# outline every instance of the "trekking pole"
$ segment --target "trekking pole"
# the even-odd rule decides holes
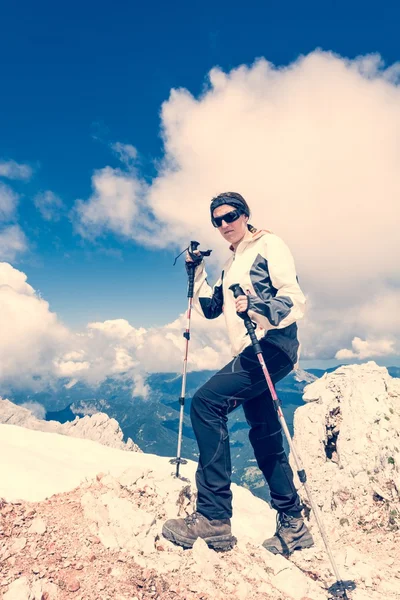
[[[170,464],[176,464],[176,468],[175,477],[182,479],[184,481],[190,481],[179,475],[180,464],[187,464],[187,460],[181,458],[181,451],[183,428],[184,407],[186,386],[187,366],[188,353],[190,337],[190,329],[194,287],[195,269],[201,262],[204,256],[209,256],[212,250],[204,251],[197,251],[200,242],[195,241],[191,241],[189,247],[184,250],[175,260],[174,265],[181,254],[187,250],[192,258],[192,262],[186,262],[186,266],[188,271],[188,290],[187,295],[188,299],[187,320],[187,326],[183,336],[186,340],[183,367],[181,394],[179,398],[180,408],[177,453],[176,458],[170,460]]]
[[[255,334],[255,325],[251,320],[247,311],[237,313],[243,320],[251,340],[252,345],[260,363],[262,369],[281,425],[287,440],[297,468],[297,473],[300,481],[303,485],[306,492],[317,522],[319,530],[332,566],[333,571],[336,578],[336,583],[327,590],[336,598],[345,600],[349,600],[345,589],[354,589],[354,582],[344,582],[340,576],[337,565],[328,542],[327,535],[316,505],[307,482],[307,477],[293,442],[282,411],[281,404],[264,360],[261,346]],[[242,295],[246,295],[239,284],[232,284],[229,289],[233,292],[235,298]]]

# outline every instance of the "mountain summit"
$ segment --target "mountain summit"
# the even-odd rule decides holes
[[[243,488],[233,484],[234,501],[233,532],[239,542],[232,551],[220,554],[210,550],[202,540],[197,541],[192,550],[183,550],[161,537],[162,524],[167,519],[192,513],[195,500],[194,461],[182,466],[182,473],[190,482],[174,478],[168,458],[125,449],[108,447],[94,441],[3,423],[0,427],[0,453],[5,458],[0,464],[0,596],[5,600],[134,600],[201,600],[229,598],[243,600],[325,600],[330,597],[326,589],[335,581],[311,512],[308,519],[317,546],[294,554],[289,559],[268,553],[260,543],[275,530],[275,514],[266,503]],[[398,598],[400,571],[398,540],[400,508],[399,503],[399,478],[400,382],[391,378],[386,370],[372,363],[365,365],[342,367],[307,386],[305,394],[306,405],[297,409],[295,417],[295,440],[307,471],[309,482],[321,511],[331,545],[343,579],[356,581],[356,589],[348,594],[351,600],[377,600]]]

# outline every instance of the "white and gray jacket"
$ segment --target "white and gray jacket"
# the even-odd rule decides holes
[[[204,261],[196,268],[195,275],[193,305],[196,311],[208,319],[216,318],[223,312],[225,318],[233,356],[237,355],[251,343],[242,319],[236,315],[234,295],[228,287],[238,282],[249,297],[249,306],[248,313],[253,322],[257,323],[256,334],[259,339],[265,336],[271,344],[275,345],[286,353],[294,365],[297,361],[299,346],[296,321],[304,316],[306,300],[299,286],[292,254],[282,239],[269,231],[259,230],[254,233],[248,232],[225,264],[220,278],[213,288],[208,284]]]

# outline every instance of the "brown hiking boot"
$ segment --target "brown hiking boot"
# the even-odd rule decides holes
[[[311,534],[305,524],[302,517],[295,517],[282,513],[278,513],[277,522],[277,528],[274,536],[264,541],[262,546],[274,554],[290,555],[292,552],[313,546],[314,542]]]
[[[185,548],[191,548],[198,537],[202,538],[211,549],[222,551],[226,551],[232,549],[237,540],[231,533],[231,523],[230,519],[210,520],[198,512],[195,512],[185,518],[167,520],[163,526],[162,533],[166,539]]]

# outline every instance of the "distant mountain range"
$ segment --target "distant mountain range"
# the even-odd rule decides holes
[[[132,396],[132,382],[125,379],[108,378],[99,387],[94,388],[80,382],[68,388],[67,381],[60,380],[55,389],[34,393],[29,390],[7,393],[7,397],[18,405],[33,402],[41,404],[46,410],[46,420],[55,420],[62,423],[83,415],[101,411],[116,419],[124,433],[125,438],[130,437],[145,452],[165,456],[176,456],[179,415],[179,398],[181,390],[181,375],[174,373],[157,373],[149,375],[147,383],[151,390],[148,399]],[[263,477],[257,467],[248,438],[248,428],[243,412],[240,408],[230,415],[229,422],[233,473],[232,478],[234,482],[247,487],[257,496],[268,499],[268,494]],[[302,396],[305,385],[322,376],[326,371],[318,369],[308,369],[291,374],[278,384],[277,390],[283,406],[284,415],[291,433],[293,432],[293,420],[295,409],[303,404]],[[198,451],[189,416],[191,399],[196,390],[213,375],[215,371],[189,372],[187,379],[182,449],[182,456],[197,460]],[[400,367],[391,367],[387,369],[393,377],[400,377]]]

